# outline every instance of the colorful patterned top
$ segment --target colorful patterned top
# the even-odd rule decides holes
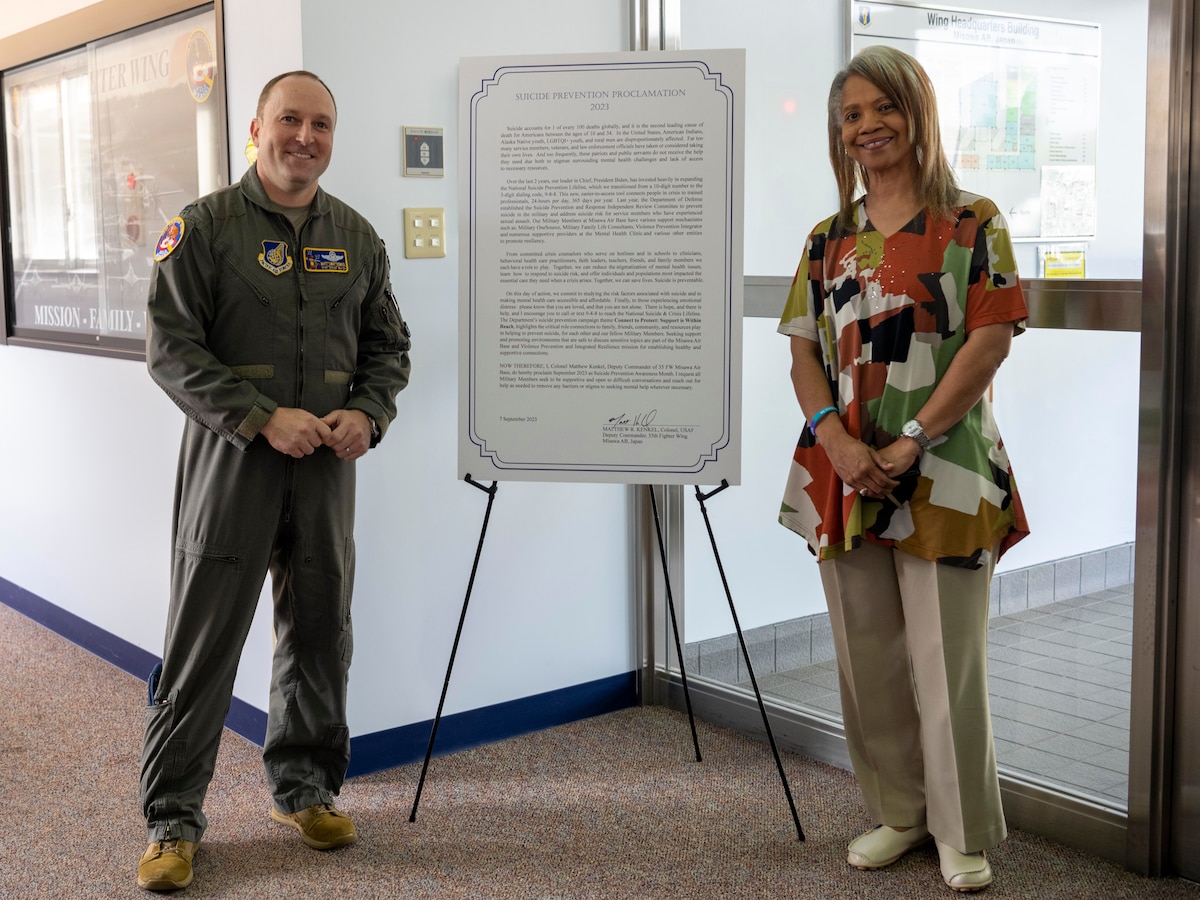
[[[962,192],[954,220],[935,219],[924,212],[886,239],[868,222],[863,201],[856,206],[852,231],[835,228],[833,216],[818,225],[809,238],[777,330],[819,342],[834,401],[847,432],[878,449],[890,444],[927,400],[972,328],[1012,321],[1016,333],[1023,332],[1027,313],[1007,226],[997,207],[987,198]],[[809,428],[803,429],[794,456],[778,521],[803,536],[819,559],[831,558],[859,547],[865,538],[927,559],[977,569],[998,544],[998,556],[1029,532],[1006,452],[992,417],[990,398],[987,391],[978,403],[925,452],[891,495],[897,500],[865,498],[843,483]]]

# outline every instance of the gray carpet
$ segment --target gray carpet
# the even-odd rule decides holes
[[[845,865],[845,844],[868,825],[850,774],[788,753],[784,759],[808,841],[798,842],[768,747],[737,734],[699,722],[704,763],[694,763],[686,717],[664,709],[632,709],[433,760],[416,824],[408,822],[419,766],[351,779],[338,804],[354,817],[362,839],[354,846],[323,854],[301,846],[293,830],[272,823],[257,747],[227,731],[206,806],[211,825],[195,861],[196,880],[182,897],[543,898],[945,898],[956,896],[941,883],[934,849],[921,849],[883,872],[859,872]],[[136,862],[144,847],[144,826],[139,814],[137,779],[144,699],[142,683],[0,604],[0,692],[4,697],[0,719],[0,897],[149,897],[136,887]],[[1019,831],[990,855],[997,877],[986,898],[1200,898],[1200,886],[1175,879],[1151,880]]]

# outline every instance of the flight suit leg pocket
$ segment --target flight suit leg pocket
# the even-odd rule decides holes
[[[349,665],[353,652],[353,636],[351,607],[355,570],[355,544],[352,535],[345,538],[343,562],[344,571],[343,584],[343,591],[339,621],[339,630],[338,645],[342,661]]]
[[[155,667],[148,680],[148,704],[145,709],[145,735],[141,764],[141,789],[146,802],[146,815],[150,822],[178,820],[180,811],[179,793],[186,773],[188,743],[185,736],[178,734],[176,718],[177,689],[162,693],[160,684],[162,667],[161,661]]]

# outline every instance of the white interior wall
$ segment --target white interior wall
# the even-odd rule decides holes
[[[224,0],[232,177],[244,171],[242,151],[260,86],[274,73],[302,65],[321,74],[337,95],[340,115],[326,187],[369,216],[392,250],[393,284],[414,336],[412,380],[385,443],[359,463],[355,660],[351,675],[350,728],[357,735],[430,719],[436,705],[486,506],[485,494],[457,480],[455,465],[457,318],[457,263],[453,236],[445,260],[404,260],[401,209],[413,205],[457,208],[455,172],[435,182],[401,178],[399,158],[402,125],[441,125],[447,129],[447,160],[456,160],[457,65],[460,55],[624,50],[628,26],[623,0],[592,0],[572,5],[570,17],[554,1],[365,6],[359,16],[343,2],[288,0]],[[0,446],[0,470],[8,474],[0,507],[0,576],[150,652],[160,653],[165,622],[173,480],[182,415],[151,381],[140,363],[9,346],[0,348],[0,409],[7,423]],[[499,487],[446,709],[450,714],[627,672],[634,668],[627,499],[625,487],[504,483]],[[265,710],[271,647],[268,608],[262,603],[238,672],[237,697]]]
[[[323,183],[373,221],[390,248],[396,294],[413,333],[413,381],[400,398],[400,417],[379,449],[360,464],[356,654],[351,697],[353,721],[419,721],[433,715],[488,498],[456,477],[458,316],[457,175],[458,59],[467,56],[623,50],[628,39],[624,0],[573,2],[568,13],[556,0],[371,5],[369,17],[350,15],[341,0],[304,0],[304,59],[334,90],[339,110],[335,155]],[[499,486],[447,703],[448,713],[630,671],[634,666],[627,498],[623,486],[508,483]],[[402,177],[401,134],[404,125],[444,127],[447,176],[440,179]],[[447,211],[447,257],[409,261],[402,256],[404,207],[441,207]]]
[[[99,0],[41,0],[36,4],[5,4],[3,17],[0,21],[0,38],[13,35],[94,4]]]
[[[182,424],[181,413],[150,380],[142,363],[16,347],[0,347],[0,408],[5,418],[25,424],[26,442],[0,441],[0,469],[13,474],[0,507],[0,576],[155,655],[161,652],[166,613],[174,471]],[[262,84],[276,73],[302,66],[300,0],[224,0],[231,177],[238,178],[245,168],[244,143]],[[270,670],[270,607],[262,602],[255,619],[235,685],[236,696],[265,710]],[[92,4],[73,0],[57,0],[28,19],[0,20],[0,38]],[[275,24],[268,35],[259,27],[264,16]]]

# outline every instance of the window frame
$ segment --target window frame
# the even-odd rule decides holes
[[[0,79],[32,64],[49,63],[56,57],[81,52],[91,57],[175,19],[211,11],[215,25],[210,36],[215,63],[215,87],[207,102],[214,104],[214,146],[218,183],[228,185],[230,168],[228,145],[222,0],[199,3],[194,0],[102,0],[78,11],[0,40]],[[22,346],[136,360],[145,360],[145,336],[128,337],[56,328],[42,328],[19,320],[16,311],[13,217],[14,198],[10,194],[9,176],[16,161],[9,158],[7,117],[0,121],[0,346]],[[153,239],[162,224],[148,215],[140,226],[144,234],[141,250],[153,254]],[[100,183],[94,183],[94,209],[99,218],[103,202]],[[102,276],[103,248],[97,256],[97,276]],[[187,197],[173,204],[177,209],[193,198]],[[93,147],[93,158],[101,157],[102,147]],[[103,245],[104,235],[98,228],[95,240]]]

